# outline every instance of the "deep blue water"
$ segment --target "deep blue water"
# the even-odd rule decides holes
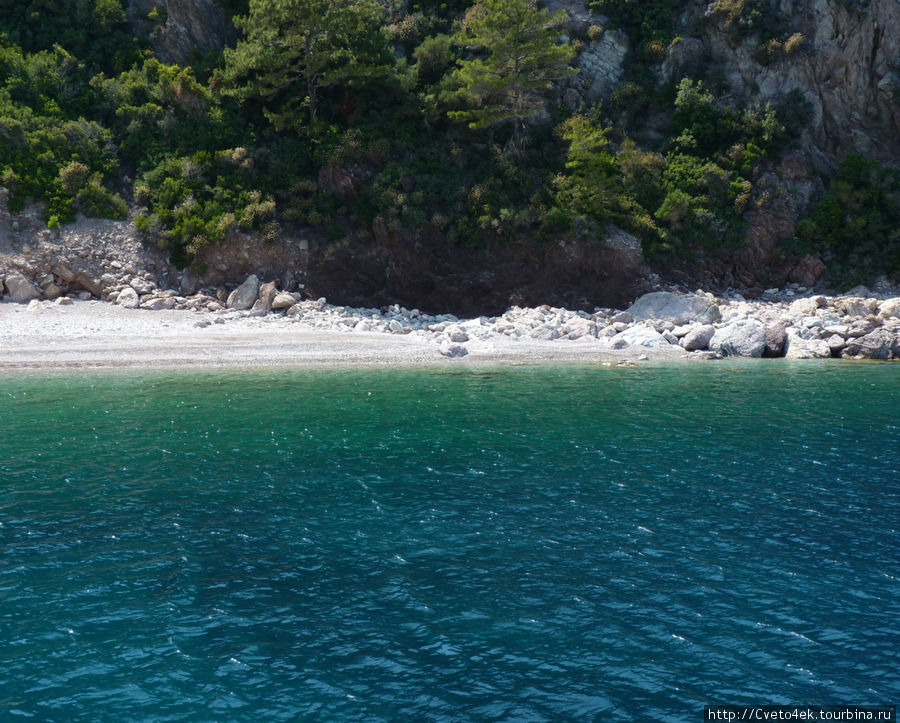
[[[585,366],[439,369],[396,369],[14,374],[0,377],[0,720],[29,716],[42,720],[644,720],[699,721],[706,703],[884,704],[900,700],[900,365],[778,361],[622,369]]]

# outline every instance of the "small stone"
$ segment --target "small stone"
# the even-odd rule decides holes
[[[125,308],[134,309],[138,308],[140,305],[140,300],[138,294],[132,287],[128,286],[123,289],[118,295],[116,300],[116,304]]]
[[[299,299],[299,295],[292,294],[284,291],[279,291],[272,300],[271,308],[274,310],[283,310],[288,309],[294,305]]]
[[[451,327],[447,330],[447,334],[450,341],[454,343],[463,343],[469,341],[469,336],[467,332],[458,327]]]
[[[139,295],[143,296],[152,293],[156,286],[144,278],[136,276],[129,283],[132,289]]]
[[[468,350],[461,344],[453,344],[446,342],[441,345],[439,350],[442,355],[449,358],[458,358],[466,356],[468,354]]]
[[[615,327],[616,324],[621,324],[623,330],[628,325],[634,323],[634,318],[631,313],[624,311],[620,311],[612,316],[609,320],[609,323]]]

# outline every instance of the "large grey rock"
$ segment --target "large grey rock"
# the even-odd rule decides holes
[[[669,342],[658,332],[654,329],[644,326],[634,326],[616,335],[611,341],[613,348],[619,349],[629,346],[644,346],[649,348],[669,346]]]
[[[62,296],[63,292],[61,288],[55,283],[50,282],[43,290],[43,295],[45,299],[50,300],[54,300]]]
[[[846,340],[837,333],[833,334],[825,340],[829,347],[833,355],[840,353],[846,345]]]
[[[785,358],[794,359],[829,358],[832,356],[830,346],[826,341],[818,339],[804,339],[797,335],[792,334],[787,336],[785,347]]]
[[[172,309],[175,307],[176,303],[175,299],[171,297],[154,297],[140,304],[140,308],[143,309],[155,311],[166,309]]]
[[[132,287],[128,286],[121,290],[121,291],[116,299],[116,304],[125,308],[134,309],[140,307],[140,300],[136,291]]]
[[[446,331],[449,340],[454,343],[464,343],[469,341],[469,336],[466,331],[458,326],[451,326]]]
[[[624,75],[624,61],[629,49],[629,42],[625,33],[614,30],[606,30],[601,37],[585,43],[577,60],[580,72],[569,81],[570,85],[576,89],[580,98],[590,101],[595,101],[609,96]]]
[[[878,308],[873,308],[874,304],[867,299],[859,297],[839,298],[835,304],[837,309],[846,316],[853,318],[858,317],[866,317]]]
[[[640,297],[627,311],[636,321],[647,320],[669,321],[676,325],[680,325],[693,321],[701,323],[714,323],[722,319],[717,305],[707,297],[693,294],[677,294],[670,292],[653,292]]]
[[[694,351],[707,349],[710,341],[715,333],[715,327],[706,324],[693,327],[690,331],[681,338],[681,346],[688,351]]]
[[[765,330],[766,338],[765,349],[763,353],[765,357],[775,358],[783,356],[787,337],[786,332],[786,325],[782,322],[779,322],[767,325]]]
[[[879,316],[883,319],[895,318],[900,319],[900,297],[895,297],[881,301],[879,308]]]
[[[766,328],[761,322],[752,319],[736,321],[721,329],[717,330],[709,343],[709,349],[720,353],[724,356],[761,357],[766,345]]]
[[[243,283],[228,295],[225,307],[237,310],[246,310],[252,307],[259,297],[260,283],[256,275],[250,275]]]
[[[816,297],[802,298],[798,299],[792,302],[789,307],[788,312],[792,317],[803,317],[815,315],[818,309],[824,306],[825,298],[821,296],[814,296]]]
[[[609,320],[609,324],[616,324],[618,323],[627,325],[632,324],[635,320],[633,316],[629,312],[625,311],[620,311],[612,316]]]
[[[871,359],[890,359],[895,341],[894,335],[886,329],[879,328],[861,337],[848,341],[841,355],[850,357],[859,356]]]
[[[42,295],[29,280],[20,273],[16,271],[12,271],[6,277],[5,284],[6,284],[9,300],[18,303],[26,303],[34,299],[39,299]]]
[[[152,293],[156,288],[153,283],[141,277],[134,277],[128,284],[136,291],[138,295],[146,295]]]

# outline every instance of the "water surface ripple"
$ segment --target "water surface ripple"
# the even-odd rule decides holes
[[[0,383],[0,715],[44,720],[699,720],[707,703],[890,703],[900,698],[900,556],[900,377],[897,366],[787,363],[618,369],[582,366],[487,369],[302,370],[6,375]]]

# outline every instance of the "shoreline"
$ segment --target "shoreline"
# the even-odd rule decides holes
[[[57,306],[45,301],[28,306],[0,303],[0,372],[59,369],[200,368],[292,367],[425,365],[441,367],[471,364],[509,364],[555,362],[592,362],[631,363],[649,358],[676,359],[683,357],[677,350],[654,353],[641,347],[624,350],[605,349],[594,340],[556,342],[499,338],[470,341],[463,356],[448,356],[437,341],[423,334],[323,329],[274,315],[263,319],[238,315],[220,324],[196,325],[215,313],[174,310],[152,312],[138,309],[127,309],[99,301],[80,301],[68,306]]]
[[[900,296],[803,296],[773,290],[769,299],[749,301],[737,294],[728,299],[704,293],[653,292],[640,297],[627,310],[595,309],[594,314],[550,307],[511,308],[501,316],[460,319],[451,315],[429,315],[395,306],[384,309],[361,309],[328,305],[324,299],[299,301],[278,311],[256,304],[250,309],[164,308],[156,305],[132,308],[108,301],[60,299],[0,303],[0,372],[56,369],[201,368],[432,365],[443,368],[461,365],[567,363],[633,364],[640,362],[706,361],[730,356],[749,357],[900,359]]]

